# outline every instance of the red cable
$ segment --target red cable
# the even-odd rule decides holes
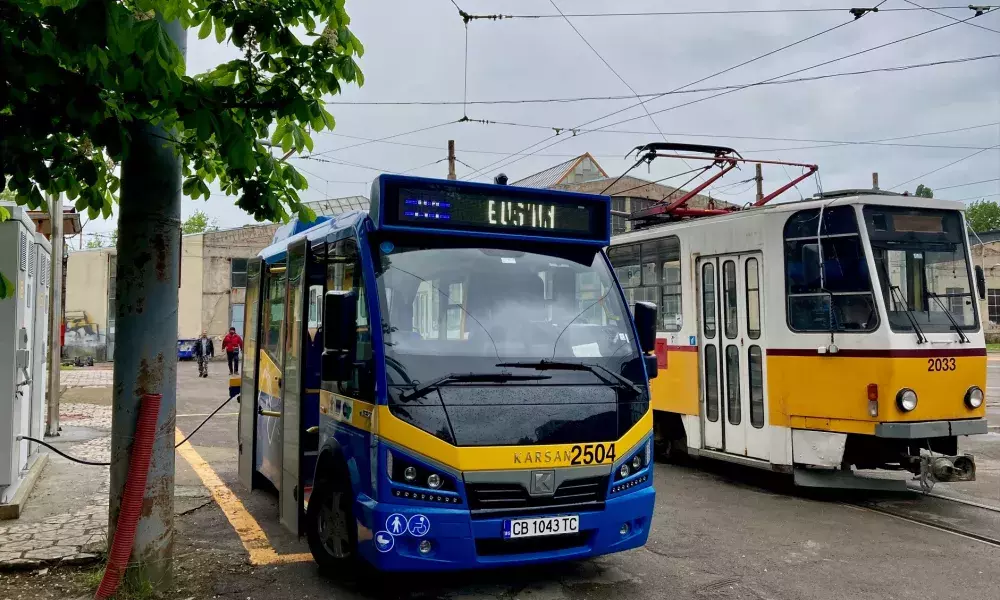
[[[113,596],[117,590],[128,564],[132,550],[145,492],[149,464],[155,439],[156,427],[162,396],[158,394],[144,394],[141,401],[136,430],[129,461],[129,468],[122,499],[114,538],[109,555],[109,559],[100,585],[95,596],[95,600],[104,600]]]

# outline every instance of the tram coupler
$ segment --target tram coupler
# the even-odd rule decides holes
[[[976,481],[976,469],[973,455],[945,456],[925,454],[920,457],[920,479],[939,482]]]

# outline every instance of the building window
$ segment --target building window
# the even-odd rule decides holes
[[[819,232],[819,209],[799,211],[790,217],[784,228],[785,264],[788,325],[794,332],[825,332],[829,331],[854,332],[873,331],[878,327],[878,320],[866,258],[862,245],[855,213],[852,206],[837,206],[823,210],[823,227]]]
[[[616,215],[612,215],[612,235],[617,235],[625,233],[627,230],[627,224],[626,217]],[[626,198],[622,197],[612,197],[611,202],[611,207],[613,211],[626,212]]]
[[[636,301],[651,302],[657,306],[659,331],[676,332],[681,330],[682,318],[680,257],[679,238],[672,236],[657,240],[625,246],[612,247],[608,253],[631,310]]]
[[[242,258],[233,258],[231,261],[231,288],[245,288],[247,284],[247,267],[248,259]]]
[[[231,307],[231,317],[230,326],[235,329],[238,334],[243,335],[244,330],[245,304],[233,304]]]
[[[995,324],[1000,324],[1000,289],[988,289],[988,296],[987,296],[989,320]]]
[[[961,323],[965,318],[965,297],[969,295],[960,287],[946,287],[947,305],[950,313]]]

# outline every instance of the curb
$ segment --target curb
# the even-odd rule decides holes
[[[46,567],[81,566],[97,563],[103,559],[104,555],[96,553],[80,553],[73,556],[69,556],[50,560],[21,558],[0,562],[0,573],[9,572],[28,571]]]
[[[1000,433],[1000,425],[991,425],[986,429],[988,429],[988,433]]]
[[[24,504],[34,487],[40,477],[41,473],[49,459],[48,453],[38,453],[29,468],[28,474],[23,478],[9,504],[0,504],[0,521],[7,520],[18,519]]]

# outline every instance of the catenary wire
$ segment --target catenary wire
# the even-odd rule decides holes
[[[845,26],[855,21],[849,21],[826,29],[801,39],[738,64],[716,72],[704,78],[691,82],[671,91],[675,91],[687,88],[769,56],[800,44],[811,40]],[[550,143],[513,160],[505,163],[509,158],[503,158],[490,164],[476,172],[468,175],[470,177],[482,173],[499,165],[501,168],[555,145],[555,143]],[[584,127],[590,124],[597,122],[638,106],[636,103],[629,106],[583,123],[577,127]],[[554,135],[534,143],[510,156],[520,155],[559,136],[559,132]],[[647,102],[656,98],[654,97],[640,102]],[[561,138],[560,141],[569,138]]]
[[[928,172],[888,188],[890,190],[898,188],[933,174],[970,159],[989,150],[996,148],[1000,148],[1000,145],[996,145],[978,151]]]
[[[942,191],[944,190],[970,186],[985,183],[1000,181],[1000,178],[993,178],[989,179],[977,181],[934,188],[937,191]]]
[[[910,0],[903,0],[914,7],[918,8],[954,21],[960,21],[960,20],[950,15],[941,12],[935,7],[925,7]],[[966,24],[977,28],[998,34],[1000,34],[1000,30],[993,29],[976,23],[967,22]],[[972,4],[967,8],[973,9]],[[992,12],[989,10],[983,13]]]
[[[439,106],[484,105],[535,104],[556,103],[570,103],[594,101],[612,101],[629,100],[635,98],[655,98],[673,95],[682,95],[740,89],[748,86],[753,87],[809,82],[835,78],[886,72],[893,72],[1000,58],[1000,53],[953,59],[842,72],[814,76],[771,81],[746,83],[686,89],[675,91],[656,92],[631,95],[614,95],[553,98],[445,101],[447,100],[383,101],[326,101],[326,105],[349,106]]]
[[[778,14],[847,12],[852,9],[845,7],[824,7],[822,8],[809,8],[745,9],[688,10],[636,12],[592,13],[568,13],[564,16],[575,18],[631,17],[676,16],[725,16],[771,14]],[[471,20],[485,19],[496,20],[504,20],[523,19],[538,20],[556,18],[561,16],[550,14],[494,14],[492,15],[469,15]],[[881,8],[876,12],[911,12],[921,9],[909,7],[898,7],[894,8]],[[927,7],[931,10],[970,10],[969,4],[960,6],[941,6]]]
[[[857,56],[932,33],[972,19],[977,17],[973,16],[963,21],[959,21],[950,23],[878,45],[819,63],[764,80],[765,81],[771,81],[800,73],[812,69]],[[700,99],[654,111],[650,114],[658,114],[693,104],[702,101],[711,99],[745,89],[745,87],[723,92]],[[617,121],[600,127],[597,129],[606,129],[624,123],[633,121],[642,117],[633,117]],[[535,152],[547,149],[570,138],[568,137],[561,137],[555,141],[535,150]],[[529,153],[526,155],[507,162],[503,166],[508,166],[523,159],[533,154]],[[484,171],[492,167],[502,161],[498,161],[482,170]],[[543,140],[528,147],[530,148],[547,140]],[[834,30],[836,27],[825,30],[827,32]],[[814,34],[811,38],[823,33],[818,34]],[[837,27],[841,27],[846,24],[842,24]],[[550,139],[557,136],[551,136]]]

